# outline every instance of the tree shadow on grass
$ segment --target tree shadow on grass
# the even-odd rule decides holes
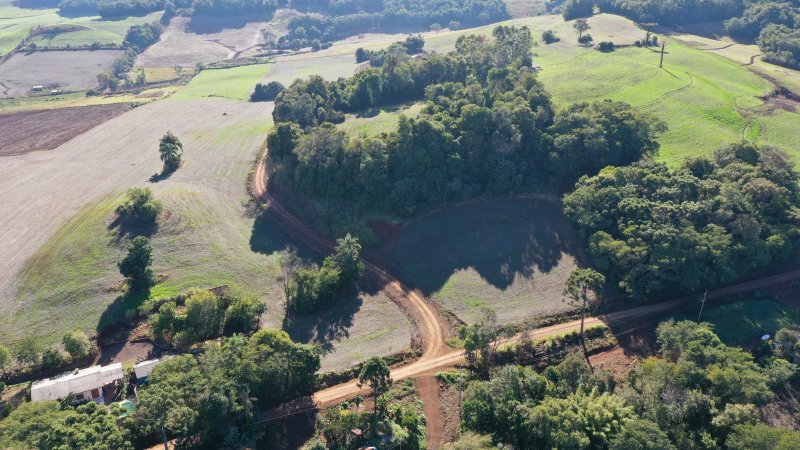
[[[136,237],[143,236],[149,239],[158,231],[158,223],[154,222],[150,224],[143,225],[130,222],[123,219],[118,215],[116,215],[113,221],[108,226],[108,230],[112,231],[111,244],[117,247],[127,240],[131,240]]]
[[[226,29],[238,29],[242,28],[251,22],[259,22],[271,20],[275,13],[262,13],[260,14],[245,14],[234,16],[221,17],[218,15],[193,15],[187,27],[188,31],[198,34],[207,34],[216,33]]]
[[[324,310],[312,315],[297,316],[293,317],[289,326],[286,330],[294,341],[319,345],[324,353],[333,352],[333,342],[340,339],[349,337],[349,330],[353,325],[354,316],[360,309],[363,302],[362,297],[354,295],[343,299]]]
[[[149,298],[150,290],[146,290],[128,291],[118,296],[114,300],[101,315],[97,325],[96,330],[99,334],[106,336],[113,335],[118,330],[123,327],[127,319],[126,315],[127,311],[136,310]]]
[[[300,259],[309,262],[321,263],[322,258],[321,256],[306,249],[306,247],[289,236],[283,231],[267,213],[261,213],[256,218],[254,222],[249,243],[251,251],[267,255],[288,251],[294,251]]]
[[[404,280],[429,295],[440,290],[455,272],[473,268],[486,282],[501,290],[509,288],[517,278],[534,279],[537,273],[548,273],[558,266],[565,256],[575,257],[580,262],[577,240],[572,227],[562,213],[560,206],[545,200],[516,198],[482,200],[446,209],[410,224],[400,237],[388,260],[390,268]]]

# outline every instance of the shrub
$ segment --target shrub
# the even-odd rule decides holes
[[[579,36],[578,42],[582,44],[587,44],[592,42],[593,40],[592,36],[590,34],[586,34],[580,37]]]
[[[39,361],[41,356],[42,346],[36,339],[34,336],[26,336],[15,345],[14,350],[14,356],[17,361],[23,364],[36,365]]]
[[[64,361],[63,356],[59,350],[51,347],[45,350],[42,355],[42,366],[46,369],[54,369],[60,367]]]
[[[70,356],[75,359],[83,358],[89,354],[91,348],[91,344],[87,336],[82,331],[76,331],[67,334],[61,339],[65,349]]]
[[[116,208],[115,212],[117,213],[122,221],[131,223],[141,226],[153,225],[162,209],[161,202],[154,200],[152,192],[149,188],[132,188],[127,191],[126,200]]]
[[[551,44],[560,41],[560,39],[555,33],[553,30],[546,30],[546,31],[542,33],[542,40],[547,44]]]
[[[598,49],[602,52],[611,52],[615,50],[615,47],[613,42],[605,41],[598,43]]]

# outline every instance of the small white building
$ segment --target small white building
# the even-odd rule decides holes
[[[77,400],[86,400],[104,404],[104,395],[112,395],[116,386],[117,382],[124,377],[121,362],[105,366],[95,366],[58,375],[54,377],[34,382],[31,387],[31,401],[57,400],[65,398],[70,394],[75,394]]]

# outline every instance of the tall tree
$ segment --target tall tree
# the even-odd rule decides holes
[[[583,33],[591,28],[586,19],[580,18],[582,19],[578,19],[573,23],[573,27],[579,34],[579,41],[583,34]]]
[[[378,398],[390,388],[392,384],[392,380],[390,374],[390,370],[385,360],[380,357],[372,357],[364,363],[358,378],[360,386],[366,383],[371,388],[374,405],[374,414],[377,418],[378,408]]]
[[[128,247],[128,252],[126,256],[118,265],[121,274],[128,279],[131,290],[139,290],[148,288],[154,283],[154,275],[151,268],[152,260],[152,250],[148,239],[143,236],[138,236],[131,241]]]
[[[590,291],[599,291],[605,282],[605,277],[601,274],[592,269],[588,268],[586,269],[575,269],[570,275],[567,281],[563,294],[581,305],[580,341],[584,354],[588,361],[588,354],[585,342],[584,328],[585,316]]]

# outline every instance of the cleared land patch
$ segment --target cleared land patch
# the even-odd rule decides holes
[[[410,105],[388,108],[382,108],[378,110],[371,110],[357,114],[347,114],[345,122],[337,125],[340,129],[351,134],[359,134],[376,135],[381,133],[394,131],[397,127],[397,121],[400,115],[404,115],[410,118],[416,118],[424,106],[424,103],[416,103]]]
[[[563,284],[571,271],[577,266],[570,227],[557,206],[545,200],[516,198],[484,200],[448,208],[407,226],[386,259],[393,271],[404,281],[420,289],[438,303],[468,323],[483,319],[483,309],[494,310],[500,323],[515,323],[571,309],[562,296]]]
[[[767,334],[773,335],[781,328],[800,328],[800,314],[783,304],[779,302],[766,297],[762,297],[733,302],[717,306],[710,305],[703,311],[701,321],[714,324],[715,332],[723,342],[729,345],[751,345],[757,343],[762,335]],[[697,320],[696,313],[689,313],[675,317],[676,320]]]
[[[9,114],[0,114],[0,126],[4,131],[0,136],[0,156],[16,155],[38,150],[50,150],[96,126],[124,112],[128,106],[125,102],[116,104],[58,109],[52,110],[39,110],[27,111]]]
[[[181,66],[186,67],[193,67],[197,64],[205,64],[255,53],[265,41],[262,30],[266,30],[278,36],[286,33],[286,23],[297,13],[291,10],[279,10],[271,20],[255,17],[232,18],[225,29],[218,29],[221,18],[214,18],[215,29],[210,29],[202,23],[193,23],[191,18],[183,17],[174,17],[162,35],[160,41],[150,47],[136,58],[136,67],[157,68]]]
[[[97,86],[97,74],[108,70],[116,59],[122,54],[122,50],[82,50],[80,51],[56,51],[36,52],[24,54],[17,53],[0,66],[0,97],[15,97],[29,94],[33,86],[43,86],[47,89],[58,89],[75,91],[88,89]]]

